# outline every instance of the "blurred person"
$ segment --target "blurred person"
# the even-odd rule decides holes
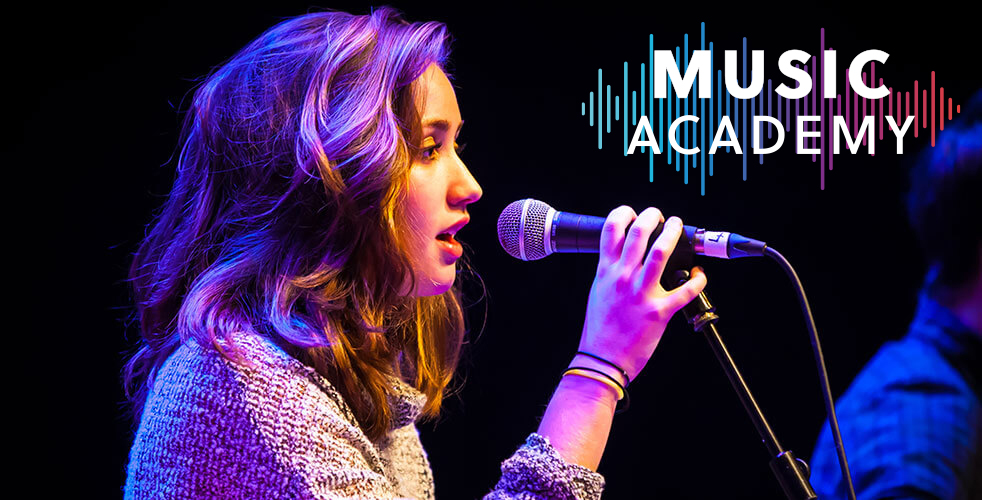
[[[946,125],[934,148],[925,148],[912,167],[907,205],[909,219],[929,265],[921,290],[917,311],[906,335],[900,340],[886,343],[861,372],[835,406],[858,500],[910,498],[964,500],[982,498],[982,337],[982,224],[978,219],[982,211],[982,91],[977,91],[955,121]],[[813,485],[820,498],[848,498],[827,421],[811,461]]]

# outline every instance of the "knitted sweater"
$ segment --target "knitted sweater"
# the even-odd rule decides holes
[[[160,368],[148,397],[129,457],[125,495],[127,499],[158,498],[400,498],[431,499],[435,496],[432,471],[414,424],[426,399],[424,395],[396,377],[391,377],[395,391],[388,399],[395,417],[388,433],[374,443],[362,432],[351,410],[337,390],[324,378],[260,335],[235,334],[232,340],[246,362],[230,362],[213,349],[189,340],[176,350]],[[533,432],[522,446],[501,465],[502,478],[484,500],[557,498],[598,499],[603,489],[604,477],[584,467],[564,461],[546,437]]]

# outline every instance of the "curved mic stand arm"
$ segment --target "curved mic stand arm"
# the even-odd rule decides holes
[[[704,292],[681,309],[688,322],[696,331],[704,334],[764,443],[772,458],[770,465],[787,498],[791,500],[818,499],[808,480],[810,474],[808,466],[804,461],[795,457],[792,451],[783,449],[722,340],[715,324],[719,317],[714,313],[715,309]],[[689,272],[683,269],[674,272],[674,280],[677,286],[689,280]]]

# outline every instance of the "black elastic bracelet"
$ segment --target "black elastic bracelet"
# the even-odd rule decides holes
[[[630,405],[630,399],[628,391],[614,378],[600,370],[581,366],[574,366],[566,369],[562,376],[564,376],[571,370],[584,370],[597,373],[605,377],[610,380],[622,391],[624,395],[622,399],[618,401],[619,408],[615,410],[615,414],[619,414],[627,410]]]
[[[590,357],[607,364],[612,367],[616,369],[623,375],[626,382],[623,387],[627,387],[630,383],[630,379],[627,373],[624,369],[617,365],[607,360],[593,354],[581,351],[577,351],[577,354],[582,354]]]

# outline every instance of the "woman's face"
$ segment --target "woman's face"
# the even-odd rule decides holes
[[[416,296],[430,296],[445,293],[453,284],[456,273],[456,262],[461,256],[462,248],[453,235],[468,222],[467,206],[482,197],[482,189],[457,154],[456,138],[459,134],[462,122],[454,90],[444,72],[433,63],[416,82],[418,91],[417,107],[420,111],[422,131],[421,155],[411,165],[407,197],[407,218],[412,227],[409,233],[413,266],[417,280]]]

